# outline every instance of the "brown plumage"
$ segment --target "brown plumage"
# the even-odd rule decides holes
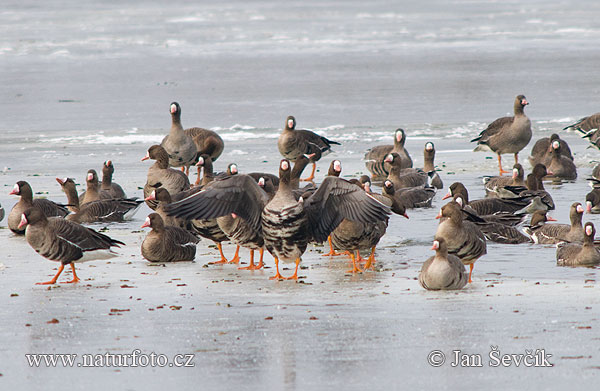
[[[583,134],[582,138],[588,138],[589,142],[595,147],[600,148],[599,144],[600,136],[600,112],[595,114],[581,118],[579,121],[564,128],[563,130],[571,129],[575,129]]]
[[[537,140],[532,149],[531,154],[529,158],[530,163],[533,168],[538,163],[544,164],[547,168],[551,161],[551,157],[550,152],[553,141],[558,140],[561,144],[561,154],[570,159],[570,160],[574,160],[570,149],[566,141],[561,139],[558,134],[554,133],[549,137],[545,137]]]
[[[175,226],[166,226],[158,213],[151,213],[146,219],[141,228],[149,227],[152,228],[142,243],[141,248],[142,256],[151,262],[193,261],[196,253],[196,244],[200,241],[196,237],[186,230]]]
[[[476,225],[468,221],[464,221],[463,218],[460,205],[452,201],[442,207],[439,214],[435,217],[440,220],[435,236],[437,238],[442,238],[446,241],[449,253],[458,256],[465,265],[470,265],[469,280],[469,284],[471,281],[471,276],[474,264],[477,259],[486,254],[487,249],[485,236]]]
[[[467,284],[468,276],[464,265],[458,257],[452,254],[448,254],[448,248],[445,239],[440,237],[435,239],[431,249],[436,251],[436,254],[425,261],[420,271],[418,279],[421,286],[428,290],[456,290],[461,289]]]
[[[584,238],[582,244],[576,243],[568,243],[562,242],[557,245],[556,259],[559,266],[586,266],[588,267],[600,264],[600,252],[594,245],[595,228],[592,222],[587,222],[584,227]]]
[[[525,229],[525,232],[530,235],[535,243],[544,244],[555,244],[562,241],[573,242],[583,242],[583,235],[582,217],[584,210],[580,203],[576,202],[571,205],[570,212],[570,218],[571,224],[545,224],[548,219],[545,213],[537,212],[532,215],[530,226]]]
[[[484,177],[484,186],[486,193],[486,197],[498,197],[498,189],[502,188],[506,186],[525,186],[524,177],[524,170],[521,164],[514,164],[511,177],[500,176]]]
[[[177,218],[173,216],[170,216],[165,212],[164,207],[172,202],[173,202],[171,196],[166,189],[161,187],[152,191],[145,201],[152,201],[154,200],[158,202],[155,212],[159,214],[163,221],[164,225],[169,226],[174,226],[185,229],[188,225],[186,220]]]
[[[465,186],[460,182],[454,182],[449,188],[449,192],[441,199],[446,199],[451,197],[460,196],[464,202],[464,205],[468,205],[478,216],[485,216],[495,214],[499,212],[504,212],[513,213],[527,206],[529,200],[519,198],[511,199],[490,198],[486,198],[478,200],[469,200],[468,192]]]
[[[426,185],[428,180],[428,175],[424,171],[411,169],[412,168],[404,169],[403,170],[400,156],[394,152],[387,155],[383,162],[389,163],[391,166],[386,180],[390,180],[398,191],[398,189],[422,186]]]
[[[172,119],[172,122],[169,134],[163,138],[160,145],[164,148],[168,156],[167,164],[171,167],[182,167],[189,172],[189,166],[195,164],[197,159],[198,153],[196,146],[192,137],[184,131],[184,129],[181,123],[181,106],[176,102],[172,102],[170,106],[170,111]]]
[[[404,147],[406,139],[405,131],[399,127],[394,133],[394,145],[382,145],[376,146],[368,150],[364,157],[366,166],[375,181],[384,180],[388,176],[391,166],[383,160],[391,153],[397,153],[401,161],[400,168],[409,168],[413,166],[412,160],[408,152]]]
[[[564,180],[575,180],[577,177],[577,172],[576,167],[573,161],[562,154],[562,144],[559,140],[554,140],[551,145],[551,149],[550,153],[551,161],[547,169],[550,179],[554,178]]]
[[[103,163],[102,174],[101,190],[109,193],[112,198],[127,198],[126,194],[122,188],[119,184],[112,181],[114,172],[114,166],[111,160],[108,160]]]
[[[33,198],[33,192],[30,185],[24,181],[18,181],[15,185],[9,195],[16,195],[20,196],[20,200],[14,205],[8,216],[7,223],[11,231],[17,234],[25,234],[25,227],[18,228],[21,221],[21,214],[27,209],[31,207],[39,208],[45,216],[50,217],[55,216],[64,217],[70,212],[64,206],[47,199]]]
[[[144,198],[147,198],[153,190],[162,187],[166,189],[172,197],[185,190],[189,189],[190,185],[188,178],[183,172],[169,168],[168,155],[164,148],[159,145],[154,145],[149,148],[147,154],[142,160],[152,159],[156,162],[148,169],[147,180],[144,189]],[[148,201],[147,204],[151,209],[156,209],[157,203],[153,201]]]
[[[500,175],[507,172],[502,169],[501,158],[501,154],[514,154],[515,160],[515,164],[518,163],[518,153],[527,146],[532,137],[531,124],[530,120],[524,113],[524,107],[529,104],[524,95],[519,95],[515,98],[514,105],[514,116],[498,118],[494,121],[474,139],[470,142],[477,142],[477,146],[473,151],[483,151],[490,150],[497,153]]]
[[[73,275],[71,283],[80,281],[75,272],[74,262],[80,262],[95,259],[104,259],[116,256],[109,248],[116,246],[124,245],[124,243],[73,222],[57,217],[46,217],[39,209],[34,207],[23,212],[20,226],[27,226],[25,235],[28,243],[37,253],[50,260],[60,262],[59,270],[52,280],[37,284],[54,284],[63,270],[64,265],[71,264]]]
[[[80,206],[91,202],[96,201],[103,199],[109,199],[114,198],[111,193],[112,192],[102,190],[99,183],[97,174],[95,170],[89,169],[86,175],[86,190],[79,196],[79,200]]]

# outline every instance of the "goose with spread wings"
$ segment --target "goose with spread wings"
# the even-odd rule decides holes
[[[211,197],[204,195],[211,190],[204,190],[193,196],[167,206],[167,213],[184,218],[213,218],[232,214],[244,220],[248,228],[256,232],[262,232],[265,246],[275,259],[277,274],[270,279],[283,279],[278,268],[279,260],[296,262],[295,274],[286,279],[297,279],[297,272],[301,257],[307,247],[309,241],[323,242],[344,218],[355,221],[370,222],[385,220],[390,213],[388,208],[358,187],[345,180],[334,177],[327,177],[316,191],[305,199],[301,197],[298,201],[294,196],[291,185],[291,166],[289,160],[283,159],[280,164],[279,171],[280,183],[276,194],[271,200],[265,203],[261,188],[250,178],[241,182],[230,181]]]

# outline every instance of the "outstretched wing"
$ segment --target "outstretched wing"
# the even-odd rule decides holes
[[[253,229],[259,229],[261,222],[261,214],[269,196],[259,187],[251,176],[239,174],[219,180],[215,180],[200,191],[181,200],[164,206],[168,215],[189,219],[211,219],[233,213],[246,220]]]
[[[343,179],[335,177],[326,177],[318,190],[305,201],[304,209],[308,217],[312,236],[315,241],[320,242],[326,240],[328,235],[337,227],[344,218],[348,220],[369,223],[385,220],[390,213],[390,208],[375,199],[359,187]]]

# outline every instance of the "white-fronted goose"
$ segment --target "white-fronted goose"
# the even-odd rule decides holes
[[[340,143],[330,140],[309,130],[303,129],[296,129],[296,119],[292,116],[288,116],[286,120],[286,124],[284,129],[280,135],[278,141],[278,147],[279,151],[284,158],[294,161],[302,155],[310,155],[316,153],[311,157],[310,161],[313,165],[312,173],[303,181],[313,181],[316,168],[316,162],[320,159],[321,155],[331,150],[331,144],[341,145]]]
[[[586,212],[596,214],[600,213],[600,188],[598,188],[594,187],[586,196]]]
[[[497,221],[489,221],[484,218],[473,213],[470,208],[464,208],[462,197],[458,196],[453,199],[461,206],[465,219],[475,224],[481,231],[485,235],[486,239],[497,243],[508,244],[532,243],[531,239],[516,228],[514,226]]]
[[[409,168],[413,165],[412,160],[408,152],[404,147],[406,139],[405,131],[399,127],[394,133],[394,145],[381,145],[373,147],[367,151],[364,158],[366,166],[370,173],[372,174],[373,180],[378,181],[386,179],[389,173],[391,167],[383,160],[391,153],[397,153],[399,156],[401,169],[405,168]]]
[[[443,189],[443,182],[441,178],[435,168],[435,152],[436,152],[434,144],[431,142],[426,142],[424,150],[424,162],[423,171],[428,173],[432,172],[434,173],[431,180],[431,185],[437,189]]]
[[[516,163],[513,167],[512,172],[512,177],[498,176],[485,176],[483,180],[486,193],[486,197],[499,197],[498,190],[507,186],[525,186],[524,177],[524,170],[521,164]]]
[[[501,188],[497,188],[498,195],[502,198],[510,199],[511,198],[532,199],[539,196],[541,202],[546,206],[542,209],[555,210],[555,205],[553,199],[549,193],[544,188],[543,183],[543,179],[547,174],[546,168],[543,164],[538,163],[530,174],[527,175],[526,186],[505,186]]]
[[[479,258],[487,253],[487,249],[485,236],[476,225],[468,221],[464,221],[460,205],[456,202],[452,201],[442,207],[436,218],[440,220],[435,236],[436,239],[442,238],[446,241],[449,253],[458,256],[463,264],[470,266],[468,283],[472,282],[471,277],[475,261]]]
[[[534,242],[540,244],[556,244],[562,241],[582,243],[584,234],[583,235],[582,217],[584,210],[580,202],[575,202],[570,209],[570,218],[571,224],[545,224],[546,221],[552,220],[542,211],[537,212],[532,215],[530,226],[525,228],[525,232],[530,235]]]
[[[72,213],[66,216],[66,219],[74,222],[81,223],[108,222],[121,222],[131,219],[143,202],[135,198],[127,199],[108,199],[92,201],[82,205],[79,204],[75,182],[70,178],[55,178],[68,198],[68,208]]]
[[[165,149],[159,145],[153,145],[148,150],[147,154],[142,160],[152,159],[156,161],[148,170],[147,181],[144,187],[144,198],[147,198],[153,190],[162,187],[166,189],[172,197],[176,196],[178,193],[189,189],[190,185],[188,178],[183,172],[170,168],[168,162],[169,158]],[[153,211],[158,203],[150,201],[146,203]]]
[[[185,229],[188,225],[186,221],[182,219],[172,216],[167,215],[164,209],[165,205],[169,204],[173,201],[168,191],[161,187],[152,191],[145,201],[152,201],[154,200],[158,202],[155,212],[159,214],[163,221],[164,225],[169,226],[174,226]]]
[[[112,181],[114,172],[114,166],[111,160],[108,160],[103,163],[102,174],[101,190],[110,194],[112,198],[127,198],[126,194],[122,188],[119,184]]]
[[[165,225],[161,216],[157,213],[150,213],[140,228],[150,227],[151,230],[142,242],[141,249],[142,256],[150,262],[165,262],[188,261],[193,261],[196,253],[196,246],[199,241],[199,239],[186,230],[178,227]]]
[[[197,205],[202,196],[190,197],[168,207],[168,213],[187,218],[209,218],[232,213],[246,220],[248,224],[256,230],[261,226],[266,248],[275,258],[277,272],[273,279],[282,279],[278,266],[279,260],[296,262],[296,269],[294,275],[288,279],[297,279],[297,271],[300,259],[311,239],[322,243],[327,237],[344,218],[364,222],[374,222],[384,220],[389,213],[386,207],[366,194],[363,190],[342,179],[334,177],[326,177],[318,190],[306,199],[295,200],[291,186],[291,166],[289,160],[285,159],[280,162],[280,184],[275,196],[261,209],[259,197],[254,196],[257,192],[236,190],[236,186],[227,192],[228,197],[222,197],[216,202],[208,203],[207,208],[202,208]]]
[[[80,205],[82,205],[95,201],[114,198],[110,192],[108,191],[101,190],[96,171],[92,169],[87,171],[86,180],[86,190],[79,197],[79,201]]]
[[[79,281],[75,271],[74,263],[97,259],[106,259],[119,255],[109,250],[114,246],[118,247],[124,243],[76,223],[57,217],[46,217],[39,208],[33,207],[22,212],[20,225],[23,229],[27,225],[25,234],[28,244],[38,253],[49,260],[61,262],[58,271],[54,277],[49,281],[37,283],[42,285],[55,284],[65,265],[71,265],[73,277],[68,283],[75,283]]]
[[[398,203],[402,205],[407,209],[431,207],[431,204],[436,192],[432,187],[420,187],[406,188],[395,190],[394,184],[389,180],[385,180],[382,188],[382,192],[392,198],[396,199]]]
[[[448,254],[448,248],[445,240],[440,237],[433,241],[433,245],[431,249],[436,251],[436,254],[425,261],[420,271],[418,279],[421,286],[428,290],[457,290],[461,289],[467,284],[468,276],[464,265],[458,257],[452,254]]]
[[[500,175],[507,172],[502,169],[501,154],[514,154],[515,160],[515,164],[518,163],[518,153],[527,146],[532,137],[531,124],[530,120],[524,113],[524,107],[529,104],[524,95],[519,95],[515,98],[514,105],[514,116],[498,118],[494,121],[474,139],[470,142],[477,142],[477,146],[474,151],[491,151],[497,154],[498,158],[499,170]]]
[[[492,215],[501,212],[513,213],[523,208],[529,203],[529,199],[514,198],[514,199],[491,198],[487,198],[476,200],[469,200],[468,192],[465,186],[459,182],[455,182],[449,187],[449,191],[442,199],[452,198],[450,197],[460,196],[468,207],[474,210],[477,215],[482,216]]]
[[[557,244],[557,251],[556,253],[557,265],[562,266],[584,266],[588,267],[600,264],[600,252],[594,245],[595,228],[592,222],[587,222],[584,227],[584,235],[583,244],[562,242]]]
[[[566,141],[561,139],[558,134],[554,133],[549,137],[545,137],[537,140],[532,149],[529,159],[532,167],[539,163],[544,164],[547,168],[551,161],[551,157],[550,153],[551,149],[551,146],[554,141],[559,141],[561,145],[561,154],[570,159],[570,160],[574,160],[570,149]]]
[[[188,175],[190,165],[195,164],[198,156],[198,151],[194,142],[191,136],[185,132],[181,122],[181,106],[176,102],[170,103],[170,111],[172,119],[172,123],[169,134],[163,138],[160,145],[164,148],[168,155],[168,165],[171,167],[181,167]]]
[[[22,213],[27,209],[31,207],[36,207],[40,209],[45,216],[52,217],[52,216],[65,217],[69,212],[67,208],[61,205],[47,199],[33,198],[33,192],[30,185],[24,181],[18,181],[15,185],[9,195],[16,195],[20,196],[20,200],[14,205],[10,213],[9,213],[7,222],[10,230],[16,234],[25,234],[25,227],[19,228]]]
[[[389,173],[386,179],[391,181],[396,189],[424,186],[428,183],[428,174],[420,169],[402,169],[400,156],[394,152],[389,154],[385,157],[384,162],[389,163],[391,166],[389,170]]]
[[[548,173],[550,177],[546,179],[576,180],[577,176],[577,172],[576,167],[572,160],[566,157],[561,153],[562,149],[562,145],[560,141],[554,140],[551,145],[551,150],[550,154],[551,158],[551,162],[547,168]]]

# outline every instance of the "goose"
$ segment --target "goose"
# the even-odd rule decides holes
[[[492,215],[501,212],[513,213],[523,208],[528,204],[529,200],[520,198],[509,199],[493,198],[487,198],[470,201],[466,187],[460,182],[455,182],[449,187],[449,191],[442,199],[454,197],[457,195],[461,197],[467,206],[474,210],[477,215],[482,216]]]
[[[427,259],[422,266],[419,275],[418,280],[421,286],[427,290],[459,290],[466,286],[468,278],[465,267],[459,258],[455,255],[448,253],[448,247],[446,241],[442,238],[438,238],[433,241],[432,250],[435,250],[436,254]]]
[[[156,161],[148,170],[146,183],[144,187],[144,198],[147,198],[153,190],[162,187],[166,189],[172,197],[185,190],[189,189],[190,185],[189,179],[184,173],[169,167],[168,159],[168,155],[165,149],[159,145],[154,145],[149,148],[145,157],[140,160],[144,161],[151,158]],[[147,205],[154,210],[157,204],[155,201],[148,201]]]
[[[557,265],[562,266],[592,266],[600,264],[600,252],[594,245],[595,228],[592,222],[587,222],[584,227],[584,238],[582,244],[561,242],[557,244],[557,249],[556,253]]]
[[[391,198],[393,198],[406,209],[417,208],[431,207],[432,201],[436,192],[432,187],[423,187],[405,188],[397,190],[396,191],[393,182],[389,180],[385,180],[382,189],[383,194],[387,195]]]
[[[151,213],[145,220],[141,228],[151,227],[151,230],[142,242],[141,249],[142,256],[150,262],[164,262],[187,261],[193,261],[196,253],[196,246],[199,241],[199,239],[186,230],[179,227],[166,225],[161,217],[158,213]]]
[[[161,187],[160,188],[153,190],[151,194],[144,201],[157,201],[158,203],[155,212],[159,214],[165,226],[173,226],[181,228],[186,229],[188,225],[184,219],[180,219],[172,216],[167,215],[164,209],[165,206],[173,201],[171,196],[167,190]]]
[[[135,198],[127,199],[113,199],[97,200],[80,205],[75,183],[72,178],[55,178],[60,185],[68,200],[68,208],[72,213],[66,216],[67,220],[79,223],[110,222],[121,222],[131,219],[143,202]]]
[[[584,212],[582,205],[578,202],[571,204],[570,213],[570,218],[571,224],[545,224],[546,221],[553,221],[542,211],[538,211],[532,215],[530,226],[525,228],[525,232],[529,235],[535,243],[542,244],[556,244],[561,241],[574,242],[583,242],[583,237],[582,216]]]
[[[547,169],[550,179],[573,180],[577,179],[577,172],[576,167],[572,160],[566,157],[561,153],[562,149],[562,145],[560,141],[554,140],[551,145],[551,153],[550,151],[551,161]]]
[[[314,176],[316,169],[316,162],[320,159],[321,155],[331,151],[331,144],[340,145],[342,144],[328,139],[309,130],[303,129],[296,129],[296,119],[292,116],[287,116],[285,127],[280,135],[278,141],[278,148],[281,155],[285,158],[294,161],[302,155],[307,154],[319,153],[312,157],[310,161],[313,165],[312,171],[308,178],[303,181],[310,181],[314,180]]]
[[[16,234],[20,235],[25,234],[25,228],[23,227],[19,228],[22,213],[27,209],[31,207],[36,207],[40,209],[44,215],[51,217],[53,216],[64,217],[69,213],[68,209],[64,206],[49,200],[40,198],[33,199],[33,190],[27,181],[17,181],[9,195],[16,195],[20,196],[20,200],[14,205],[8,216],[7,221],[9,229]]]
[[[577,121],[576,123],[567,126],[562,130],[567,130],[572,129],[576,130],[582,133],[584,138],[588,138],[589,142],[594,146],[598,148],[599,147],[598,142],[600,139],[600,132],[597,131],[600,129],[600,112],[592,115],[584,117]]]
[[[71,265],[73,279],[66,283],[77,283],[79,279],[76,273],[74,263],[97,259],[106,259],[119,255],[111,251],[111,247],[119,247],[124,243],[94,230],[58,217],[46,217],[39,208],[30,207],[21,214],[20,228],[26,227],[25,237],[28,243],[37,253],[50,260],[60,262],[57,274],[51,280],[37,283],[39,285],[55,284],[66,265]]]
[[[468,221],[464,221],[460,205],[456,201],[452,201],[442,207],[439,213],[435,218],[440,220],[435,235],[436,239],[442,238],[446,241],[448,249],[448,253],[458,256],[463,264],[470,266],[468,283],[472,282],[471,278],[474,264],[479,258],[487,253],[487,249],[485,236],[476,225]]]
[[[279,261],[295,261],[296,267],[294,274],[287,279],[297,280],[298,266],[309,241],[323,242],[344,218],[365,222],[374,222],[386,219],[389,213],[388,208],[368,195],[361,189],[345,180],[334,177],[326,177],[317,190],[307,198],[298,200],[294,197],[291,185],[291,165],[289,160],[283,159],[280,163],[279,171],[280,183],[275,195],[263,208],[255,192],[247,191],[232,185],[226,196],[205,204],[203,192],[170,205],[167,209],[168,214],[189,218],[213,218],[233,213],[243,219],[255,230],[262,229],[265,246],[275,259],[277,274],[270,279],[284,279],[279,270]]]
[[[424,162],[423,171],[428,173],[432,172],[434,173],[431,180],[431,186],[437,189],[443,189],[443,182],[441,178],[435,168],[435,162],[434,164],[435,154],[436,150],[435,149],[434,143],[430,142],[426,142],[424,149]]]
[[[594,187],[586,196],[586,212],[596,214],[600,213],[600,188]]]
[[[214,131],[197,127],[184,129],[185,134],[191,137],[196,147],[198,156],[207,155],[213,162],[217,160],[224,150],[224,140]],[[198,175],[195,184],[197,186],[200,182],[200,170],[198,167]]]
[[[384,162],[389,163],[391,166],[389,173],[386,179],[387,180],[391,181],[396,189],[423,186],[427,184],[429,178],[427,173],[421,170],[405,169],[401,169],[401,157],[396,153],[394,152],[389,154],[385,157]]]
[[[82,205],[95,201],[109,199],[114,198],[110,192],[108,191],[101,190],[96,171],[94,169],[90,169],[87,173],[86,178],[86,190],[79,197],[79,204]]]
[[[539,163],[544,164],[547,168],[551,161],[551,157],[550,152],[552,143],[555,141],[559,141],[561,145],[561,154],[573,161],[574,159],[572,155],[571,151],[566,141],[561,139],[558,134],[554,133],[549,137],[545,137],[538,140],[534,145],[531,151],[531,155],[529,158],[530,163],[532,167]]]
[[[512,177],[498,176],[494,176],[490,177],[486,176],[483,180],[486,193],[486,197],[499,197],[498,189],[503,188],[507,186],[525,186],[524,177],[524,170],[521,164],[516,163],[513,167],[512,173]]]
[[[474,151],[491,151],[496,153],[498,157],[499,175],[507,172],[502,169],[501,154],[514,154],[515,160],[515,164],[518,163],[518,153],[528,144],[532,137],[531,124],[530,120],[524,113],[524,107],[529,104],[524,95],[519,95],[515,98],[514,105],[514,116],[510,117],[501,117],[489,124],[487,128],[480,133],[479,136],[471,140],[471,142],[477,142],[477,146]]]
[[[364,158],[366,166],[375,181],[378,181],[386,179],[389,173],[391,166],[383,160],[391,153],[397,153],[401,161],[400,168],[409,168],[413,165],[412,160],[408,152],[404,147],[406,139],[405,131],[399,127],[394,133],[394,145],[381,145],[373,147],[367,151]]]
[[[102,174],[101,190],[110,194],[112,198],[127,198],[126,194],[120,185],[112,181],[112,179],[114,172],[114,166],[111,160],[108,160],[103,163]]]
[[[512,198],[531,199],[539,196],[541,202],[545,205],[538,209],[542,209],[555,210],[555,205],[553,199],[549,193],[545,189],[544,191],[543,179],[547,174],[546,166],[538,162],[530,174],[527,175],[526,186],[506,186],[495,189],[500,197],[508,199]]]
[[[182,171],[184,171],[186,176],[189,174],[189,167],[196,163],[198,152],[197,148],[191,136],[185,132],[181,122],[181,106],[176,102],[170,103],[170,111],[172,119],[172,123],[169,134],[164,137],[160,144],[164,149],[168,155],[168,166],[173,167],[182,167]]]

